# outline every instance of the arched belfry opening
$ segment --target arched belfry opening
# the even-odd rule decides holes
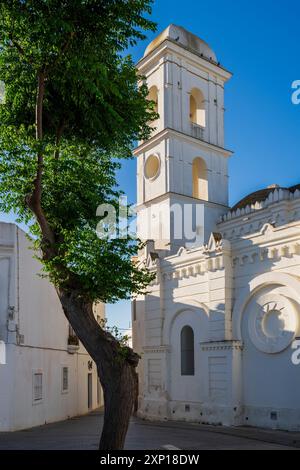
[[[181,376],[195,376],[195,370],[194,337],[194,333],[193,329],[189,326],[185,326],[181,331]]]
[[[191,123],[196,124],[204,128],[206,125],[206,117],[205,100],[202,91],[196,88],[193,88],[190,93],[190,119]]]
[[[208,201],[208,182],[207,169],[206,162],[201,158],[195,158],[192,165],[193,193],[194,198],[203,200]]]
[[[154,102],[154,110],[157,114],[158,112],[158,88],[154,85],[149,89],[148,100]]]

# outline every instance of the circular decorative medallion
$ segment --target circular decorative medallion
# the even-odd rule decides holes
[[[248,322],[250,338],[255,346],[261,351],[267,353],[279,353],[288,347],[295,338],[298,326],[297,313],[293,304],[289,299],[281,295],[266,295],[257,299],[253,307],[257,310],[250,314]]]
[[[144,168],[144,172],[145,178],[149,180],[153,180],[159,175],[160,169],[160,160],[158,156],[159,155],[153,154],[148,157],[145,163]]]

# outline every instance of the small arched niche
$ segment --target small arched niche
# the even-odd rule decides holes
[[[144,174],[146,179],[151,180],[155,179],[158,175],[160,171],[160,160],[158,156],[154,154],[148,157],[145,163],[144,170]]]
[[[201,158],[195,158],[192,165],[193,193],[194,198],[208,201],[208,188],[207,167],[205,161]]]
[[[206,115],[204,95],[203,95],[202,91],[196,88],[193,88],[190,93],[190,115],[189,115],[191,123],[196,124],[204,128],[206,125]]]
[[[181,331],[181,376],[195,376],[195,370],[194,337],[194,333],[193,329],[189,326],[184,326]]]
[[[158,112],[158,88],[155,86],[153,86],[149,89],[148,100],[154,102],[154,110],[157,114]]]

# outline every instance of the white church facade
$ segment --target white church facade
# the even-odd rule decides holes
[[[0,432],[14,431],[57,421],[84,414],[103,405],[102,390],[99,383],[95,364],[80,343],[66,319],[54,288],[47,279],[40,277],[41,265],[33,256],[34,254],[25,233],[15,225],[1,222],[0,227]],[[105,317],[104,305],[100,304],[95,307],[95,314],[99,320]]]
[[[180,27],[171,25],[149,45],[137,69],[147,80],[151,99],[156,103],[159,116],[150,139],[140,143],[136,150],[138,189],[138,235],[147,241],[146,248],[139,255],[138,262],[146,265],[156,276],[145,296],[140,295],[132,302],[133,344],[142,357],[139,367],[139,415],[148,419],[181,420],[228,425],[247,425],[300,431],[300,366],[291,361],[300,335],[300,185],[285,189],[274,185],[246,197],[231,209],[228,203],[228,160],[232,154],[224,146],[224,87],[232,75],[219,64],[215,54],[205,42]]]

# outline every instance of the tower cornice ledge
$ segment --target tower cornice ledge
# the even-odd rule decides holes
[[[195,143],[204,148],[208,150],[213,150],[221,154],[225,157],[229,158],[233,155],[233,151],[220,147],[216,145],[197,138],[171,128],[166,128],[151,137],[149,140],[145,141],[136,147],[133,152],[133,155],[137,156],[142,152],[147,150],[155,145],[160,141],[170,136],[172,137],[177,136],[189,142]]]
[[[228,209],[228,206],[225,205],[217,202],[209,201],[198,199],[193,198],[192,196],[173,191],[169,191],[167,192],[157,196],[154,198],[136,205],[136,209],[139,209],[149,207],[154,201],[157,202],[162,202],[167,199],[171,196],[180,196],[183,200],[184,198],[188,204],[190,201],[197,202],[197,204],[205,204],[210,207],[218,207],[224,209]]]
[[[185,57],[196,64],[196,66],[208,70],[212,73],[217,73],[222,76],[225,81],[229,80],[232,76],[232,73],[219,63],[210,60],[206,58],[199,53],[184,46],[169,38],[161,43],[147,55],[137,62],[136,66],[141,74],[145,72],[148,68],[148,67],[152,66],[153,60],[158,61],[168,52],[173,52]]]

